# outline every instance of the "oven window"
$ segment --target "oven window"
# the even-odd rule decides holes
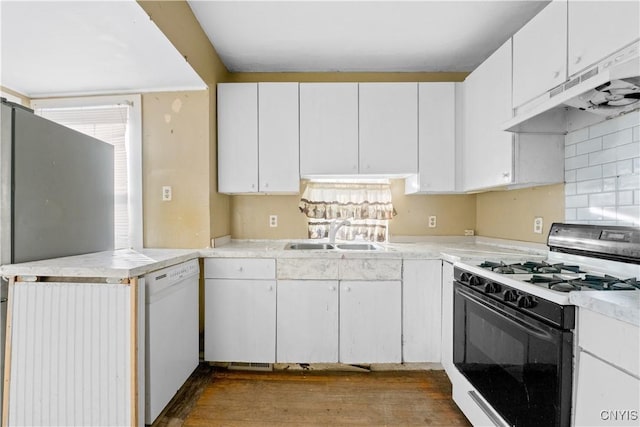
[[[512,425],[525,426],[559,425],[561,417],[560,413],[561,391],[560,382],[563,347],[563,334],[549,327],[550,331],[531,330],[518,312],[508,313],[495,311],[473,298],[469,299],[456,291],[454,306],[454,364],[480,393],[502,417]]]

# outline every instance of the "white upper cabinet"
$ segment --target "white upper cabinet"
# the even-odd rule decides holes
[[[405,193],[414,193],[455,192],[456,188],[456,101],[456,83],[450,82],[435,82],[433,83],[419,83],[418,88],[419,94],[418,141],[418,174],[407,178],[405,182]]]
[[[513,178],[513,134],[501,130],[502,124],[512,117],[511,86],[512,81],[511,74],[511,38],[470,74],[464,82],[464,137],[462,147],[462,179],[466,191],[483,189],[510,184]]]
[[[566,59],[567,55],[567,0],[555,0],[548,5],[513,36],[513,107],[519,106],[564,82],[567,77]]]
[[[298,107],[298,83],[258,83],[258,89],[259,169],[259,191],[264,192],[281,192],[298,193],[300,184],[299,163],[299,130]]]
[[[235,193],[258,192],[258,92],[256,83],[242,83],[240,84],[218,84],[217,91],[218,141],[218,191],[224,193]]]
[[[418,169],[417,158],[418,148],[418,102],[417,83],[359,83],[359,173],[364,174],[416,174]]]
[[[298,143],[298,83],[234,83],[218,85],[218,190],[223,193],[295,193],[299,192]]]
[[[345,175],[358,173],[358,83],[300,83],[300,172],[302,176],[317,175]]]
[[[568,72],[570,76],[594,64],[620,49],[640,38],[640,1],[582,1],[570,0],[568,4]]]

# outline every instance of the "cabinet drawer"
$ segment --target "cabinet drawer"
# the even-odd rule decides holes
[[[640,335],[638,327],[594,312],[580,307],[579,312],[578,335],[578,345],[583,349],[636,376],[640,375]]]
[[[204,272],[205,278],[249,279],[275,279],[276,264],[274,259],[259,259],[237,258],[209,258],[204,260]]]

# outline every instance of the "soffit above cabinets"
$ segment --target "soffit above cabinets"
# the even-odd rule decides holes
[[[42,2],[2,1],[0,5],[1,33],[1,85],[32,98],[58,96],[173,90],[204,89],[206,85],[139,5],[133,0],[120,1],[68,1]]]
[[[334,71],[351,72],[359,71],[380,72],[469,72],[475,68],[545,6],[549,1],[504,0],[500,1],[270,1],[211,1],[189,0],[189,5],[226,66],[231,72],[330,72]]]

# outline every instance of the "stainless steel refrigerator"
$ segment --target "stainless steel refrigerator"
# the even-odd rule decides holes
[[[3,97],[1,103],[0,127],[0,264],[24,262],[114,249],[114,151],[112,145],[63,126],[36,115],[29,109],[6,101]],[[0,277],[1,314],[0,319],[0,356],[2,360],[0,381],[4,372],[4,351],[6,316],[7,282]]]

